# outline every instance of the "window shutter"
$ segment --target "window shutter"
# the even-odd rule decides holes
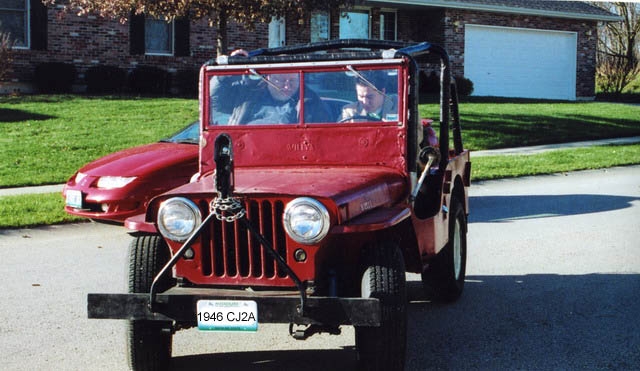
[[[36,50],[47,50],[47,32],[48,16],[47,7],[43,4],[41,0],[30,0],[30,27],[31,49]]]
[[[175,35],[175,56],[190,56],[190,20],[186,18],[175,19],[174,25]]]
[[[129,27],[130,49],[130,54],[135,55],[145,54],[145,18],[143,14],[137,15],[132,13],[129,20]]]

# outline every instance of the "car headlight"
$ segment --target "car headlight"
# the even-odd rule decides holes
[[[79,171],[76,175],[74,180],[76,184],[78,184],[88,175],[80,172]]]
[[[129,177],[107,176],[103,176],[98,179],[97,186],[98,188],[109,189],[121,188],[132,182],[137,177]]]
[[[314,199],[306,197],[300,197],[288,203],[285,209],[283,218],[285,230],[290,237],[298,243],[307,244],[313,244],[319,241],[325,237],[329,231],[330,221],[329,213],[323,204]]]
[[[201,213],[197,205],[190,200],[182,197],[177,197],[166,200],[162,203],[159,209],[157,220],[158,227],[163,236],[171,240],[181,242],[185,241],[198,227],[202,221]]]

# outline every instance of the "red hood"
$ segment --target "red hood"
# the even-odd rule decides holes
[[[294,196],[306,196],[324,198],[331,198],[338,201],[356,191],[379,186],[389,187],[404,183],[402,175],[392,169],[377,167],[325,167],[327,168],[297,169],[243,169],[235,173],[235,192],[241,194],[276,194]]]
[[[342,221],[348,220],[369,210],[382,206],[390,206],[399,202],[408,195],[409,189],[406,177],[391,168],[379,167],[319,167],[290,169],[236,168],[235,173],[235,186],[234,193],[240,195],[257,195],[285,197],[292,197],[305,196],[333,201]],[[213,176],[208,176],[195,183],[186,184],[168,193],[174,194],[181,194],[214,193]]]
[[[166,167],[181,163],[193,162],[196,163],[198,155],[198,146],[193,144],[158,142],[122,150],[98,159],[82,167],[79,172],[92,176],[139,176],[153,172]],[[194,172],[198,170],[194,168]]]

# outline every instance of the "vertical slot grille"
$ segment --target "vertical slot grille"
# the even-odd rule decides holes
[[[202,234],[202,271],[205,276],[212,276],[222,278],[283,278],[287,277],[286,273],[264,250],[257,239],[240,222],[222,222],[216,219],[211,224]],[[284,207],[283,201],[255,200],[245,201],[245,207],[248,219],[272,245],[279,254],[286,259],[286,237],[282,222]]]

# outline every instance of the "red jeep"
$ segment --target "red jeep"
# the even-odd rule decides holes
[[[339,326],[354,325],[358,362],[363,369],[400,370],[404,368],[407,326],[405,272],[421,273],[425,285],[447,302],[457,299],[464,288],[470,163],[469,152],[463,149],[459,124],[457,95],[445,50],[429,43],[406,43],[369,40],[339,40],[300,46],[256,50],[245,56],[224,57],[207,63],[201,69],[201,131],[199,179],[152,199],[144,215],[128,219],[125,226],[135,231],[130,247],[129,294],[88,294],[89,318],[129,319],[129,347],[132,369],[166,369],[171,356],[172,335],[176,330],[197,326],[200,330],[256,331],[259,323],[289,323],[290,334],[300,340],[320,332],[340,334]],[[419,114],[420,69],[439,59],[441,80],[439,136]]]

